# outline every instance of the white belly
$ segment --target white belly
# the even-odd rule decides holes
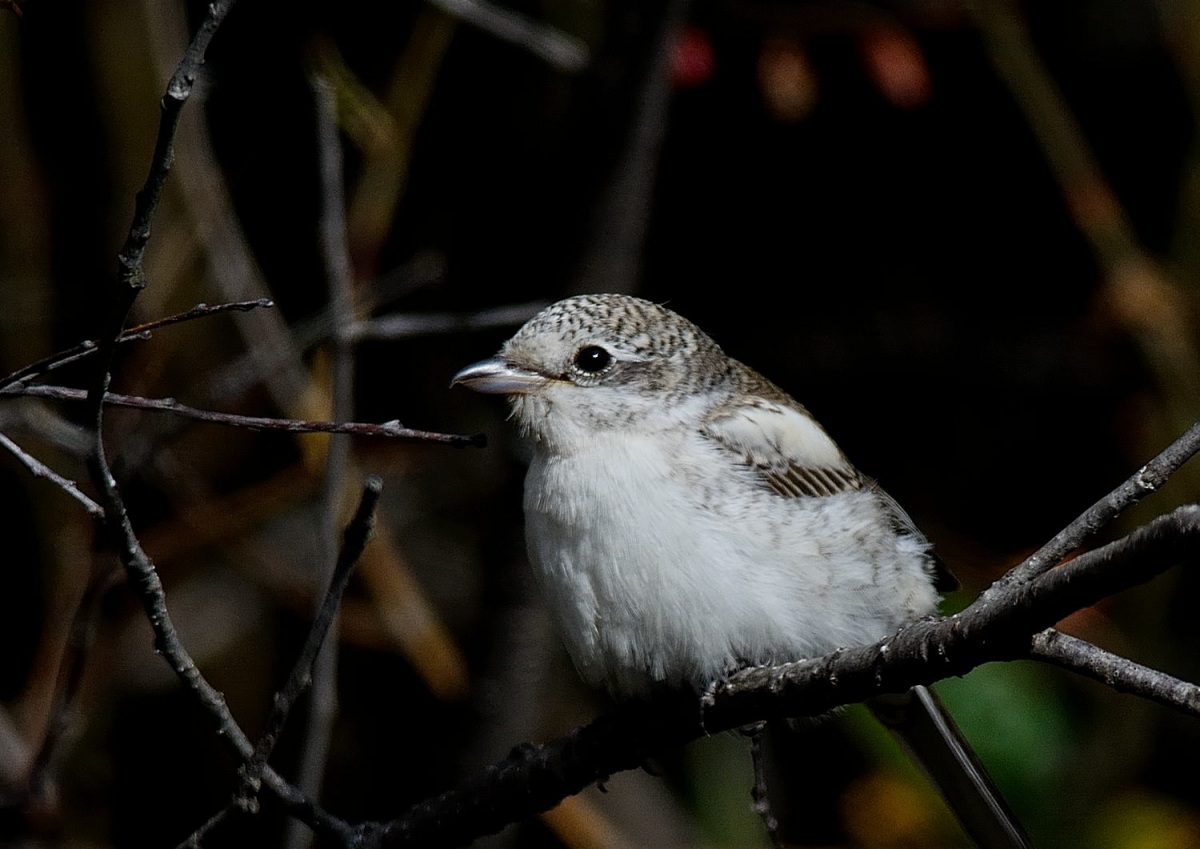
[[[704,684],[745,663],[783,662],[874,641],[909,620],[934,610],[937,599],[928,576],[923,540],[895,535],[872,492],[852,492],[825,498],[784,498],[755,483],[746,469],[717,462],[704,463],[719,479],[680,463],[678,450],[664,450],[661,440],[624,435],[617,441],[598,434],[585,451],[567,456],[536,454],[526,481],[525,506],[529,554],[573,660],[586,679],[624,694],[643,692],[656,682]],[[682,453],[695,457],[699,442]]]

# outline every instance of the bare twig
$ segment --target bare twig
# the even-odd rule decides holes
[[[329,310],[333,321],[329,380],[330,408],[333,419],[347,419],[353,415],[354,352],[348,329],[354,320],[353,275],[347,241],[342,151],[337,120],[337,96],[333,88],[319,75],[310,80],[314,101],[321,203],[319,225],[320,247],[329,294]],[[310,661],[312,680],[310,707],[297,777],[297,786],[312,798],[319,799],[337,707],[337,652],[334,643],[314,652]],[[332,436],[326,444],[325,469],[321,496],[322,544],[327,554],[336,548],[336,535],[347,472],[350,462],[350,441],[344,436]],[[311,833],[291,822],[284,844],[292,849],[303,849],[311,844]],[[335,604],[328,614],[332,623],[338,611]],[[320,571],[313,576],[318,584],[326,578]],[[333,564],[333,557],[323,557],[320,562]]]
[[[619,159],[609,175],[593,214],[590,238],[571,286],[575,292],[610,291],[635,292],[639,283],[661,149],[666,132],[671,92],[671,60],[673,45],[686,19],[691,0],[667,0],[655,25],[655,36],[649,43],[637,89],[632,95],[633,105]]]
[[[199,110],[190,110],[181,119],[178,149],[180,162],[175,174],[181,190],[178,195],[206,264],[206,286],[217,293],[221,301],[270,296],[270,289],[251,249],[214,150],[209,124]],[[283,415],[297,415],[297,401],[308,392],[309,378],[299,349],[284,317],[276,312],[236,314],[234,323],[244,345],[252,376]],[[168,70],[187,42],[186,18],[174,6],[151,0],[141,0],[140,4],[150,37],[149,45],[157,68]],[[137,469],[151,452],[148,440],[139,440],[140,444],[122,445],[122,465]],[[170,435],[159,434],[160,441]]]
[[[271,299],[259,299],[214,305],[200,304],[190,310],[143,324],[122,332],[117,340],[118,344],[148,339],[152,331],[175,324],[226,312],[244,311],[275,306]],[[97,352],[97,343],[93,340],[87,340],[67,350],[59,352],[23,367],[0,379],[0,389],[45,373],[77,361]]]
[[[101,493],[110,533],[132,587],[140,599],[154,634],[154,648],[169,664],[176,675],[212,720],[218,736],[227,742],[242,759],[253,756],[253,746],[231,714],[223,696],[201,674],[180,639],[166,605],[165,592],[153,563],[143,550],[130,522],[127,510],[101,454],[93,463],[93,476]],[[327,813],[270,769],[266,767],[263,774],[264,782],[290,812],[320,832],[327,834],[346,845],[352,838],[354,830],[343,821]]]
[[[211,39],[236,0],[214,0],[208,7],[207,13],[170,80],[161,103],[160,123],[148,177],[137,197],[134,219],[124,247],[118,257],[122,283],[135,291],[145,286],[143,263],[145,248],[150,236],[152,222],[173,162],[173,146],[180,115],[191,93]]]
[[[176,849],[200,849],[209,833],[229,818],[229,814],[235,809],[231,806],[218,811],[203,824],[195,830],[183,841],[177,845]]]
[[[395,314],[355,322],[350,329],[354,340],[387,340],[404,339],[433,334],[474,331],[519,325],[530,318],[546,306],[546,301],[535,301],[526,303],[502,306],[465,314],[455,313]]]
[[[164,412],[208,423],[262,430],[270,430],[294,433],[339,433],[386,437],[446,444],[454,446],[483,446],[486,441],[482,434],[467,435],[439,433],[405,428],[397,420],[381,423],[332,422],[248,416],[196,409],[180,403],[174,399],[154,399],[106,392],[102,401],[107,405]],[[17,385],[0,391],[0,396],[31,396],[71,401],[87,400],[87,392],[67,387],[44,385]]]
[[[327,635],[336,618],[343,594],[354,568],[371,536],[374,525],[374,513],[382,488],[381,479],[372,475],[365,483],[359,505],[344,534],[342,546],[327,590],[317,611],[303,647],[285,684],[276,695],[263,733],[255,744],[253,754],[242,767],[242,784],[239,794],[238,806],[249,807],[254,803],[265,767],[295,702],[312,681],[312,672]]]
[[[774,849],[784,849],[785,845],[780,831],[779,822],[773,811],[767,784],[767,768],[766,755],[763,745],[763,739],[766,732],[766,722],[757,722],[744,732],[749,736],[754,779],[751,792],[754,811],[759,815]]]
[[[1200,687],[1107,651],[1088,642],[1053,629],[1049,629],[1036,635],[1033,639],[1030,657],[1047,662],[1097,681],[1119,692],[1136,695],[1193,716],[1200,715]]]
[[[517,45],[561,70],[575,72],[583,69],[589,61],[587,45],[580,39],[485,0],[426,0],[433,6],[504,41]]]
[[[382,479],[372,475],[365,482],[358,508],[345,530],[343,541],[328,588],[317,610],[301,651],[284,686],[276,693],[263,732],[254,745],[253,751],[240,768],[241,781],[230,805],[213,815],[180,844],[178,849],[197,849],[209,833],[235,812],[255,813],[258,809],[258,797],[270,757],[295,703],[311,682],[313,666],[328,634],[336,619],[344,592],[355,567],[372,533],[376,508],[382,488]]]
[[[113,354],[132,303],[145,284],[143,259],[153,220],[173,159],[173,143],[180,113],[190,94],[209,42],[232,5],[234,0],[214,0],[168,85],[149,175],[137,198],[133,222],[126,243],[119,257],[119,283],[107,329],[99,336],[96,375],[87,395],[95,440],[88,466],[106,515],[106,526],[132,587],[140,598],[155,637],[155,647],[199,704],[211,717],[218,733],[243,759],[252,756],[253,747],[232,716],[223,697],[201,674],[181,642],[167,609],[162,584],[154,565],[140,545],[106,459],[102,435],[105,404]],[[263,778],[287,809],[317,829],[347,843],[352,839],[353,829],[322,810],[271,770],[266,770]]]
[[[98,518],[103,518],[105,514],[102,508],[94,501],[78,489],[77,485],[72,481],[58,474],[41,462],[26,452],[4,434],[0,434],[0,446],[4,447],[36,477],[41,477],[52,482],[82,505],[92,515]]]
[[[70,723],[90,648],[93,642],[99,618],[100,604],[106,592],[116,584],[120,573],[110,566],[108,571],[94,578],[89,584],[75,611],[70,630],[59,681],[49,713],[49,721],[41,745],[32,762],[27,783],[31,797],[38,798],[44,796],[51,768],[57,757]]]
[[[1123,511],[1162,486],[1171,475],[1200,449],[1200,423],[1197,423],[1119,486],[1083,513],[1019,566],[1009,572],[984,592],[977,603],[995,603],[1016,585],[1029,581],[1049,569],[1079,546]]]

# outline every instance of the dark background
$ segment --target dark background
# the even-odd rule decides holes
[[[905,504],[965,586],[946,603],[957,607],[1136,469],[1195,418],[1200,359],[1194,358],[1197,194],[1193,121],[1200,84],[1200,12],[1191,2],[1092,0],[1008,4],[800,2],[530,2],[507,7],[580,39],[589,61],[568,70],[426,4],[239,2],[218,34],[181,129],[175,169],[155,225],[134,322],[234,297],[220,287],[246,262],[295,345],[288,379],[239,358],[266,341],[223,316],[166,330],[121,354],[115,388],[248,415],[330,416],[328,291],[318,228],[322,205],[311,74],[323,73],[337,90],[359,317],[465,315],[590,290],[625,290],[669,304],[810,407],[855,462]],[[520,321],[362,342],[355,348],[353,419],[489,435],[485,451],[355,438],[346,501],[366,471],[385,477],[381,543],[352,586],[342,617],[335,721],[322,801],[345,819],[388,818],[529,740],[560,734],[606,705],[578,685],[527,585],[520,530],[520,451],[500,401],[445,388],[456,369],[491,353]],[[0,600],[3,813],[0,844],[159,846],[176,844],[227,800],[236,767],[153,651],[140,611],[83,510],[3,453],[4,587]],[[0,363],[5,372],[100,333],[133,203],[151,160],[159,97],[203,5],[32,0],[0,11]],[[318,570],[328,562],[320,505],[329,441],[174,421],[164,415],[114,411],[107,417],[113,465],[188,648],[252,735],[304,637]],[[1200,844],[1197,722],[1029,662],[981,669],[941,690],[1042,847],[1182,847]],[[852,709],[780,741],[779,801],[790,838],[802,846],[962,846],[962,838],[930,792],[870,723]],[[661,776],[620,774],[568,815],[511,827],[495,841],[530,846],[766,845],[749,803],[748,757],[739,739],[702,740],[656,767]],[[1196,578],[1183,569],[1065,622],[1064,629],[1189,680],[1197,680]],[[99,621],[49,791],[33,801],[20,788],[26,762],[42,738],[71,620],[86,586],[97,587]],[[78,455],[75,406],[2,402],[0,427],[26,450],[89,490]],[[268,803],[263,816],[226,826],[212,845],[281,845],[283,820]],[[1196,496],[1196,472],[1187,469],[1109,535]],[[1029,118],[1029,103],[1081,131],[1067,140]],[[293,731],[274,760],[287,775],[302,745]],[[661,50],[666,20],[685,17]],[[81,385],[83,369],[53,379]]]

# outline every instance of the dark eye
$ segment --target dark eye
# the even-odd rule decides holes
[[[573,363],[580,371],[590,374],[596,374],[605,370],[612,363],[612,355],[604,348],[595,345],[582,348],[575,355]]]

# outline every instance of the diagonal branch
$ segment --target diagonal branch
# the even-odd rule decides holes
[[[92,474],[99,490],[107,519],[107,529],[132,587],[140,600],[153,631],[155,649],[168,663],[176,675],[210,717],[217,733],[244,760],[253,757],[253,746],[233,717],[223,696],[202,675],[182,643],[167,608],[164,588],[153,563],[143,549],[132,527],[127,510],[102,454],[92,460]],[[333,836],[344,844],[351,839],[351,829],[347,824],[322,810],[269,768],[264,770],[264,781],[289,811],[319,832]]]
[[[242,792],[256,792],[268,760],[277,742],[292,708],[298,698],[312,683],[313,668],[329,631],[336,618],[341,600],[355,566],[361,557],[374,529],[374,514],[382,489],[382,480],[376,476],[370,476],[365,483],[359,505],[343,536],[343,542],[328,588],[317,612],[302,649],[285,684],[276,696],[263,733],[256,743],[253,754],[243,768]]]
[[[215,305],[200,304],[185,312],[142,324],[121,333],[117,340],[118,344],[147,339],[152,331],[175,324],[226,312],[241,312],[275,305],[270,299],[256,299]],[[98,347],[95,341],[87,340],[71,348],[25,366],[0,379],[0,389],[48,372],[79,360],[96,353]]]
[[[7,450],[35,476],[49,480],[81,504],[88,513],[97,518],[103,518],[105,514],[101,507],[79,489],[75,482],[60,475],[25,451],[18,445],[6,436],[0,432],[0,446]]]
[[[1044,661],[1095,680],[1119,692],[1133,694],[1173,709],[1193,715],[1200,715],[1200,687],[1107,651],[1083,640],[1050,628],[1034,637],[1030,654],[1031,658]]]
[[[998,602],[1018,585],[1026,582],[1045,572],[1069,554],[1122,512],[1162,486],[1173,473],[1200,450],[1200,423],[1196,423],[1158,455],[1139,469],[1121,485],[1090,507],[1031,556],[992,585],[980,597],[981,601]]]
[[[374,529],[376,508],[382,488],[382,479],[371,475],[365,482],[359,504],[343,535],[343,540],[328,588],[317,611],[303,646],[284,685],[276,694],[263,732],[254,745],[253,751],[240,768],[241,780],[230,804],[194,831],[179,847],[199,846],[205,836],[235,811],[257,812],[258,796],[268,767],[267,763],[296,701],[311,684],[314,665],[327,635],[336,618],[343,594]]]
[[[568,72],[579,72],[589,63],[588,46],[580,39],[551,26],[536,21],[509,9],[486,0],[426,0],[446,13],[462,20],[499,39],[519,46],[557,69]]]

